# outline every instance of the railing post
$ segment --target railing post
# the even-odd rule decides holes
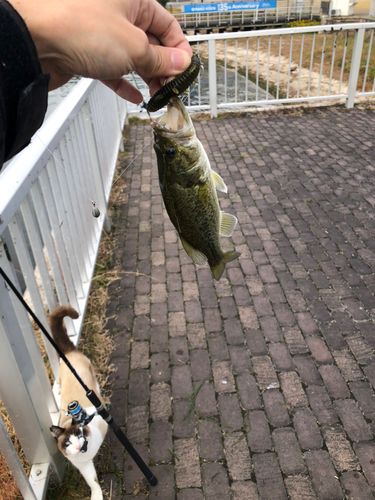
[[[217,118],[217,89],[216,66],[215,43],[215,40],[212,39],[208,41],[209,70],[209,98],[210,104],[211,118]]]
[[[108,212],[106,198],[104,190],[103,180],[101,175],[96,144],[95,139],[88,102],[83,104],[82,109],[84,120],[86,136],[92,168],[94,172],[94,181],[97,192],[98,200],[97,200],[102,216],[105,217],[103,226],[106,232],[109,232],[111,228],[111,221]]]
[[[37,500],[35,494],[21,463],[13,444],[7,432],[7,431],[5,426],[0,416],[0,450],[5,459],[21,493],[23,500]]]
[[[362,54],[363,45],[365,32],[365,28],[360,28],[356,30],[352,57],[351,66],[348,84],[348,97],[346,103],[346,108],[353,108],[354,104],[360,66]]]
[[[375,16],[375,0],[371,0],[370,7],[369,16]]]
[[[36,372],[35,367],[20,327],[16,312],[13,307],[10,293],[2,277],[0,283],[0,364],[2,376],[0,378],[0,396],[6,408],[29,465],[42,464],[51,464],[52,474],[56,481],[61,482],[65,466],[65,461],[63,456],[57,448],[55,441],[48,428],[52,423],[42,385]],[[3,247],[0,247],[0,265],[9,272],[6,262],[7,258]]]

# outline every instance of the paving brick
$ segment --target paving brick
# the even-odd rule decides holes
[[[239,374],[247,371],[250,372],[252,371],[252,365],[250,360],[249,353],[247,348],[242,346],[231,346],[229,348],[230,356],[232,364],[232,370],[234,374]]]
[[[212,368],[216,392],[223,393],[228,393],[235,392],[234,378],[233,377],[231,363],[228,361],[214,361],[212,364]]]
[[[209,357],[207,351],[202,349],[198,349],[200,350],[195,350],[191,351],[190,355],[191,359],[191,367],[192,377],[193,381],[210,379],[212,375],[211,370]]]
[[[363,476],[358,472],[347,472],[342,475],[341,479],[342,486],[346,495],[348,499],[372,500],[374,497]]]
[[[283,473],[292,475],[306,472],[306,468],[298,441],[295,432],[290,428],[281,428],[275,430],[272,435],[275,445],[275,450],[277,454],[281,469]]]
[[[369,383],[364,381],[358,381],[349,384],[350,389],[358,403],[360,408],[366,419],[375,420],[375,402],[374,393]]]
[[[323,441],[318,427],[314,416],[309,408],[303,409],[296,409],[293,418],[294,425],[300,445],[303,450],[316,449],[320,449],[323,445]]]
[[[333,324],[325,324],[322,328],[322,333],[325,340],[327,344],[330,349],[338,350],[347,348],[347,344],[338,328],[336,324],[332,323]]]
[[[181,489],[183,488],[200,487],[202,483],[201,478],[197,442],[195,438],[189,439],[176,439],[174,442],[174,453],[181,459],[175,461],[175,469],[176,483],[177,487]]]
[[[170,376],[169,359],[168,353],[162,352],[164,353],[156,353],[151,356],[151,379],[152,383],[167,382],[170,380]]]
[[[256,477],[260,500],[267,500],[271,498],[274,500],[286,500],[287,496],[279,466],[278,465],[276,457],[274,453],[267,453],[263,454],[258,454],[254,455],[253,459],[255,474]]]
[[[336,366],[332,365],[327,365],[319,367],[319,371],[322,377],[325,386],[330,396],[335,399],[341,399],[348,398],[350,395],[348,388],[340,372]]]
[[[274,311],[278,322],[281,327],[291,327],[295,325],[296,323],[295,315],[293,314],[288,305],[284,304],[275,304],[274,307]]]
[[[256,485],[250,481],[237,481],[232,483],[231,488],[231,500],[259,500],[259,498]]]
[[[284,340],[281,330],[277,321],[273,316],[263,316],[260,320],[260,324],[266,341],[271,342],[279,342]]]
[[[242,326],[240,322],[237,318],[231,318],[224,321],[224,327],[226,340],[228,344],[238,345],[239,344],[243,344],[245,339],[244,337],[243,330]]]
[[[318,329],[316,324],[313,318],[310,313],[306,312],[296,313],[296,318],[299,326],[302,332],[305,336],[313,335],[317,335],[318,333]]]
[[[269,343],[269,349],[272,359],[273,364],[278,371],[289,371],[294,370],[294,365],[287,346],[286,344],[278,343]]]
[[[195,324],[187,324],[187,336],[190,349],[206,349],[207,345],[206,340],[206,334],[202,323]]]
[[[151,329],[150,334],[150,350],[152,353],[157,352],[161,352],[167,350],[168,346],[168,328],[165,326],[156,326]]]
[[[168,420],[171,414],[171,389],[169,385],[165,383],[159,383],[151,386],[150,397],[150,409],[151,417],[154,421],[159,420]]]
[[[204,496],[206,500],[216,500],[219,498],[222,500],[230,500],[230,494],[228,478],[225,468],[221,464],[216,462],[217,463],[207,463],[203,464],[201,469],[202,475],[202,479]]]
[[[363,471],[366,478],[371,487],[375,487],[375,445],[373,441],[369,442],[358,443],[354,444],[354,450],[358,458]]]
[[[251,306],[239,306],[238,311],[243,328],[255,329],[259,328],[259,324],[257,315],[253,307]]]
[[[185,400],[174,400],[173,403],[173,436],[177,438],[186,438],[195,437],[195,414],[191,407],[189,401]]]
[[[337,422],[338,418],[335,410],[333,406],[330,398],[325,388],[320,386],[311,386],[306,389],[306,393],[308,397],[311,408],[317,420],[321,424],[333,424]]]
[[[171,337],[173,337],[182,336],[186,334],[186,320],[185,313],[181,312],[173,312],[168,314],[168,321],[169,333]]]
[[[156,462],[164,462],[168,463],[172,460],[172,456],[168,448],[173,449],[172,440],[172,426],[170,422],[164,421],[155,421],[150,426],[150,459]]]
[[[362,441],[371,440],[373,437],[372,433],[361,412],[353,400],[349,399],[339,400],[335,402],[335,406],[340,419],[350,439],[354,441]]]
[[[279,382],[275,371],[272,364],[271,359],[267,356],[258,356],[252,358],[252,361],[258,385],[260,390],[275,388],[279,388]]]
[[[321,378],[318,372],[314,362],[309,355],[301,356],[303,355],[298,355],[293,357],[293,361],[301,378],[301,382],[307,385],[313,386],[314,385],[320,385],[322,382]]]
[[[304,391],[300,380],[296,372],[283,372],[279,374],[280,379],[282,391],[286,401],[287,405],[294,408],[297,407],[304,407],[308,405],[307,397]]]
[[[177,495],[177,500],[203,500],[203,495],[201,490],[196,488],[188,488],[190,489],[185,489],[180,491]]]
[[[134,370],[130,373],[129,388],[129,403],[134,404],[138,404],[147,403],[149,396],[149,375],[148,371],[138,369]]]
[[[185,307],[186,321],[190,323],[202,323],[203,321],[203,314],[201,304],[198,300],[193,300],[185,302]]]
[[[208,339],[209,351],[212,362],[216,360],[218,361],[229,360],[229,351],[228,351],[224,336],[220,334],[215,334],[209,337]]]
[[[319,499],[324,500],[342,500],[343,494],[340,484],[337,478],[336,472],[330,460],[328,453],[322,450],[313,450],[315,451],[310,451],[305,454],[305,459],[310,473],[312,477],[312,483]]]
[[[234,433],[224,435],[224,442],[225,454],[230,478],[235,481],[242,480],[249,480],[251,477],[251,461],[248,447],[245,439],[240,439],[244,437],[244,434],[239,432],[232,432]]]
[[[266,415],[264,411],[252,411],[248,413],[249,426],[246,417],[245,420],[245,424],[246,428],[250,428],[250,432],[247,434],[247,438],[248,444],[252,453],[264,452],[272,449],[272,445],[269,427],[267,421]]]
[[[212,382],[206,382],[205,381],[196,395],[195,402],[196,409],[198,410],[200,416],[205,417],[209,417],[218,414],[216,403],[214,385]],[[194,385],[194,389],[198,388],[195,386],[198,384],[197,381]]]
[[[150,488],[149,500],[158,500],[159,498],[163,498],[163,500],[175,500],[175,487],[173,467],[172,465],[159,465],[155,467],[151,467],[151,470],[158,479],[158,484],[155,486]],[[138,499],[138,495],[135,495],[134,498]]]
[[[188,345],[185,337],[176,337],[170,339],[169,343],[170,357],[170,363],[174,365],[179,365],[187,363],[189,359]]]
[[[192,392],[193,391],[191,379],[191,372],[189,366],[184,365],[182,366],[176,366],[172,367],[171,383],[172,389],[172,396],[176,399],[183,398],[187,399]]]
[[[367,365],[373,362],[374,358],[373,350],[372,349],[367,342],[362,336],[356,336],[358,337],[353,337],[346,339],[349,348],[354,355],[357,361],[361,365]]]
[[[289,328],[285,327],[282,331],[284,338],[288,346],[289,350],[292,355],[299,354],[303,354],[308,352],[309,350],[304,338],[303,337],[299,328],[297,327],[293,327]]]
[[[328,364],[333,363],[333,359],[324,341],[320,338],[311,336],[306,338],[306,342],[311,352],[311,354],[317,363]]]
[[[124,488],[126,493],[133,493],[134,489],[137,485],[145,485],[147,481],[144,477],[141,471],[127,452],[124,465]],[[145,463],[148,463],[148,453],[146,445],[136,444],[134,447]]]
[[[267,417],[271,425],[275,427],[281,427],[289,425],[290,421],[286,403],[281,392],[276,389],[271,389],[263,392],[263,398]]]
[[[341,425],[337,424],[335,425],[323,426],[322,431],[324,439],[333,463],[337,471],[341,473],[347,470],[359,470],[359,464],[344,430]]]
[[[285,483],[289,495],[291,500],[318,500],[313,490],[311,482],[309,478],[305,476],[300,475],[296,475],[285,478]]]
[[[247,343],[251,356],[260,356],[268,354],[267,348],[263,334],[260,330],[245,330],[246,343]]]
[[[252,410],[261,408],[261,403],[259,394],[255,378],[249,373],[245,372],[238,375],[237,380],[237,384],[238,392],[240,399],[241,407],[247,410]]]
[[[333,356],[346,382],[360,380],[364,378],[364,374],[358,366],[353,357],[348,350],[344,350],[340,351],[333,351]]]
[[[240,430],[243,426],[243,420],[241,411],[237,395],[233,394],[219,394],[218,399],[218,404],[220,415],[221,424],[224,426],[228,426],[227,429],[233,431]]]
[[[205,328],[207,332],[221,332],[223,327],[222,320],[220,314],[220,312],[218,308],[211,308],[209,309],[204,309],[203,314],[204,312],[204,322]]]
[[[212,287],[208,287],[200,288],[200,297],[202,304],[203,308],[209,308],[216,307],[217,309],[218,302],[215,289],[212,285]],[[220,300],[220,307],[222,311],[222,305],[222,300],[227,301],[225,300],[231,299],[227,305],[226,309],[231,309],[235,308],[233,299],[230,297]],[[221,316],[226,317],[223,312]],[[224,302],[223,305],[224,307]]]
[[[212,462],[220,460],[223,458],[223,446],[222,441],[221,430],[220,426],[212,421],[200,420],[198,423],[198,432],[199,444],[200,458],[207,461]]]
[[[149,409],[147,405],[131,405],[128,410],[127,421],[127,436],[129,440],[133,443],[142,443],[148,440],[149,427],[148,423],[149,419]]]

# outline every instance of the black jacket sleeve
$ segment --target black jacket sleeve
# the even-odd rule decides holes
[[[49,75],[43,75],[35,46],[28,30],[23,20],[10,4],[5,0],[0,0],[0,170],[4,163],[28,145],[32,136],[42,124],[46,112],[47,106]]]

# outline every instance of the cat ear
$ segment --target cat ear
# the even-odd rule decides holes
[[[50,431],[52,435],[56,440],[64,433],[65,429],[54,425],[50,427]]]

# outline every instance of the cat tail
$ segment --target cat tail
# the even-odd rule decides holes
[[[71,307],[67,306],[61,306],[52,312],[49,317],[49,322],[52,333],[53,338],[56,343],[61,350],[65,355],[77,349],[76,348],[69,338],[65,330],[63,323],[63,318],[67,316],[73,319],[77,319],[79,315],[76,310]]]

